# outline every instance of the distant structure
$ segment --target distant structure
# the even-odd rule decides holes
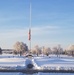
[[[12,54],[13,53],[13,49],[2,49],[2,55],[3,53],[8,54]]]

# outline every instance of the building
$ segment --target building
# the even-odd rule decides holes
[[[13,53],[13,49],[2,49],[2,53],[11,54]]]

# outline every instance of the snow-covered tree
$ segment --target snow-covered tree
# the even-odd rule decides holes
[[[27,51],[28,51],[28,47],[25,43],[21,42],[16,42],[14,45],[14,53],[22,55],[20,54],[22,54]]]
[[[41,49],[37,44],[32,50],[33,55],[34,54],[38,54],[37,55],[41,54]]]
[[[37,54],[37,50],[33,49],[32,50],[32,54]]]
[[[67,54],[74,56],[74,45],[70,45],[66,50]]]

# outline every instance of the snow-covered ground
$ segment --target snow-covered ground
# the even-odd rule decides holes
[[[49,57],[45,56],[46,57],[35,57],[34,59],[38,66],[42,68],[40,69],[46,69],[59,70],[59,69],[64,70],[62,69],[67,70],[74,70],[74,58],[72,57],[67,58],[69,57],[51,57],[53,56]]]
[[[13,56],[2,56],[4,57],[0,56],[0,69],[15,69],[16,68],[17,70],[18,67],[22,68],[20,67],[24,68],[25,66],[25,61],[23,57]]]
[[[65,56],[60,55],[62,56],[60,57],[56,57],[55,55],[52,55],[48,56],[44,56],[34,57],[33,56],[32,61],[35,67],[33,68],[36,69],[47,69],[51,70],[49,69],[53,70],[57,70],[61,69],[68,70],[74,70],[74,58],[73,57]],[[22,56],[22,57],[11,55],[0,55],[0,69],[25,69],[26,68],[26,64],[28,63],[26,63],[27,59],[28,58],[26,58]],[[74,73],[44,73],[39,72],[39,73],[31,74],[29,75],[74,75]],[[17,73],[6,73],[0,72],[0,75],[28,75],[30,74]]]

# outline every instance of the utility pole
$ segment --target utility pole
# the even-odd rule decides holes
[[[30,19],[29,30],[29,47],[31,53],[31,0],[30,1]]]

